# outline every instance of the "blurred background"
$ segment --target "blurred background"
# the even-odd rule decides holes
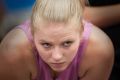
[[[34,4],[35,0],[0,0],[0,42],[2,39],[7,33],[8,32],[13,28],[21,23],[26,20],[30,18],[31,13],[33,4]]]

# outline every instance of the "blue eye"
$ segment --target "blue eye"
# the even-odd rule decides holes
[[[63,43],[62,46],[65,47],[70,47],[72,45],[73,41],[67,41]]]
[[[45,48],[50,48],[52,45],[48,43],[42,43],[42,46]]]

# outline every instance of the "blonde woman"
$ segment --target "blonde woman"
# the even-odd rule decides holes
[[[113,46],[110,39],[108,38],[106,34],[96,27],[90,23],[82,19],[83,10],[84,10],[82,3],[78,0],[36,0],[31,18],[31,19],[20,25],[8,33],[1,43],[0,46],[0,80],[108,80],[113,65],[114,55],[114,51]]]

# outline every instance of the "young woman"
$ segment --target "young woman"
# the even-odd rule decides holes
[[[113,65],[114,55],[114,50],[111,41],[105,33],[101,31],[101,30],[90,23],[84,20],[83,19],[82,17],[84,9],[83,4],[78,0],[36,0],[36,2],[33,9],[33,13],[31,19],[20,25],[8,33],[1,43],[0,46],[0,80],[108,80]]]

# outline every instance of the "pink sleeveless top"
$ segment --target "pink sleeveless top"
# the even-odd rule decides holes
[[[82,55],[83,54],[88,42],[89,37],[91,30],[91,28],[92,24],[88,22],[84,21],[84,29],[82,37],[82,41],[81,42],[78,50],[76,55],[71,63],[64,71],[60,73],[56,79],[53,79],[51,74],[49,66],[44,62],[38,54],[37,50],[35,48],[34,51],[35,49],[34,55],[35,53],[38,69],[38,75],[35,80],[80,80],[79,76],[78,75],[79,68],[80,64],[80,60]],[[28,38],[33,44],[34,46],[34,44],[31,33],[30,28],[30,21],[26,21],[26,22],[16,27],[22,29],[24,31]]]

